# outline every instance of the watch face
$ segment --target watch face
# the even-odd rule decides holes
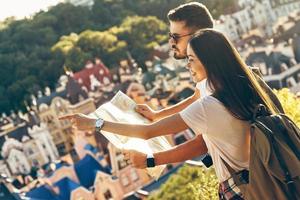
[[[147,158],[147,167],[155,167],[155,163],[154,158]]]
[[[101,127],[103,123],[103,120],[102,119],[98,119],[97,121],[96,119],[96,127]]]

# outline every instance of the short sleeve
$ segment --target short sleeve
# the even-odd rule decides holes
[[[199,134],[206,134],[207,130],[207,119],[204,106],[203,105],[203,101],[199,99],[200,100],[197,100],[190,105],[179,113],[184,122],[198,135]]]

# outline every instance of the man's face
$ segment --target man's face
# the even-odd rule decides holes
[[[174,38],[170,37],[169,39],[169,43],[170,47],[173,52],[173,55],[175,59],[185,59],[186,57],[186,51],[188,42],[191,37],[193,33],[191,29],[186,27],[184,21],[170,21],[170,33],[173,37]]]

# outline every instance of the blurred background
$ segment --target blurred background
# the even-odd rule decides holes
[[[193,94],[194,86],[189,73],[185,68],[186,62],[174,60],[169,51],[167,14],[169,10],[189,1],[179,0],[26,0],[1,0],[0,19],[0,200],[21,199],[55,199],[59,200],[78,199],[92,200],[147,199],[178,199],[182,200],[201,199],[218,199],[217,192],[218,183],[213,169],[202,166],[199,158],[182,163],[170,164],[157,182],[147,175],[145,171],[136,169],[124,161],[119,151],[102,136],[74,130],[68,121],[58,121],[58,115],[81,112],[87,114],[109,100],[120,90],[139,103],[146,103],[154,109],[160,109],[177,103]],[[258,67],[264,79],[279,97],[288,115],[300,126],[300,0],[203,0],[199,1],[208,7],[215,20],[215,28],[226,34],[232,41],[248,65]],[[180,144],[194,137],[194,133],[190,129],[167,137],[172,145]]]

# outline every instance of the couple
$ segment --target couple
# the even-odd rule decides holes
[[[250,135],[249,131],[253,110],[258,104],[263,104],[273,113],[277,113],[278,109],[282,112],[282,107],[271,91],[261,79],[252,73],[230,41],[221,33],[213,29],[213,19],[205,6],[199,3],[193,2],[179,6],[168,13],[170,24],[169,42],[176,59],[188,59],[187,67],[193,80],[197,84],[197,88],[192,96],[174,106],[158,111],[154,111],[145,105],[140,105],[136,108],[138,112],[154,122],[148,125],[136,125],[112,122],[91,118],[82,114],[67,115],[60,118],[70,120],[80,130],[96,130],[96,134],[101,130],[132,137],[147,139],[163,135],[174,134],[190,128],[196,133],[196,137],[167,151],[155,153],[154,155],[146,155],[136,151],[124,151],[125,157],[130,160],[134,167],[143,168],[170,163],[179,162],[190,159],[208,152],[212,158],[218,179],[220,183],[219,192],[220,199],[243,199],[243,195],[237,186],[228,184],[232,180],[228,167],[238,172],[249,168]]]

